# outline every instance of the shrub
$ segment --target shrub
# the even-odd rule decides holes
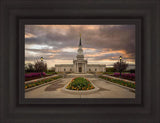
[[[121,78],[135,81],[135,73],[122,73],[121,76]],[[112,76],[119,77],[120,77],[120,73],[114,73],[114,75]]]
[[[40,71],[39,73],[31,73],[25,74],[25,78],[36,77],[37,76],[41,76],[41,75]],[[42,72],[43,77],[45,75],[47,74],[44,72]]]
[[[106,68],[106,72],[115,72],[115,70],[112,66],[111,68]]]
[[[131,73],[135,73],[135,69],[130,69],[129,72]]]

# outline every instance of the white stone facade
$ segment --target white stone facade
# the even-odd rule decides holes
[[[55,71],[58,72],[74,72],[73,68],[73,64],[56,64],[55,67]]]
[[[80,36],[79,50],[78,48],[77,59],[75,60],[73,60],[73,64],[56,64],[55,67],[55,71],[58,72],[65,72],[80,73],[95,72],[105,72],[106,65],[104,64],[88,64],[87,65],[88,61],[84,59],[83,51],[81,43],[81,38]]]

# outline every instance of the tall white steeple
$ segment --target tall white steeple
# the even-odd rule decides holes
[[[80,35],[79,48],[77,51],[78,52],[77,55],[77,59],[79,60],[83,60],[84,58],[84,56],[82,46],[81,37],[81,33]]]

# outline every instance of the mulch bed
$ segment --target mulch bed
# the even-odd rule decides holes
[[[36,79],[43,78],[40,76],[34,76],[36,77],[31,77],[25,78],[25,81],[28,81]],[[52,75],[43,75],[43,77],[47,77]]]

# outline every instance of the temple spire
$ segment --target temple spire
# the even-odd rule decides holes
[[[81,32],[80,34],[80,39],[79,46],[82,46],[81,41]]]

